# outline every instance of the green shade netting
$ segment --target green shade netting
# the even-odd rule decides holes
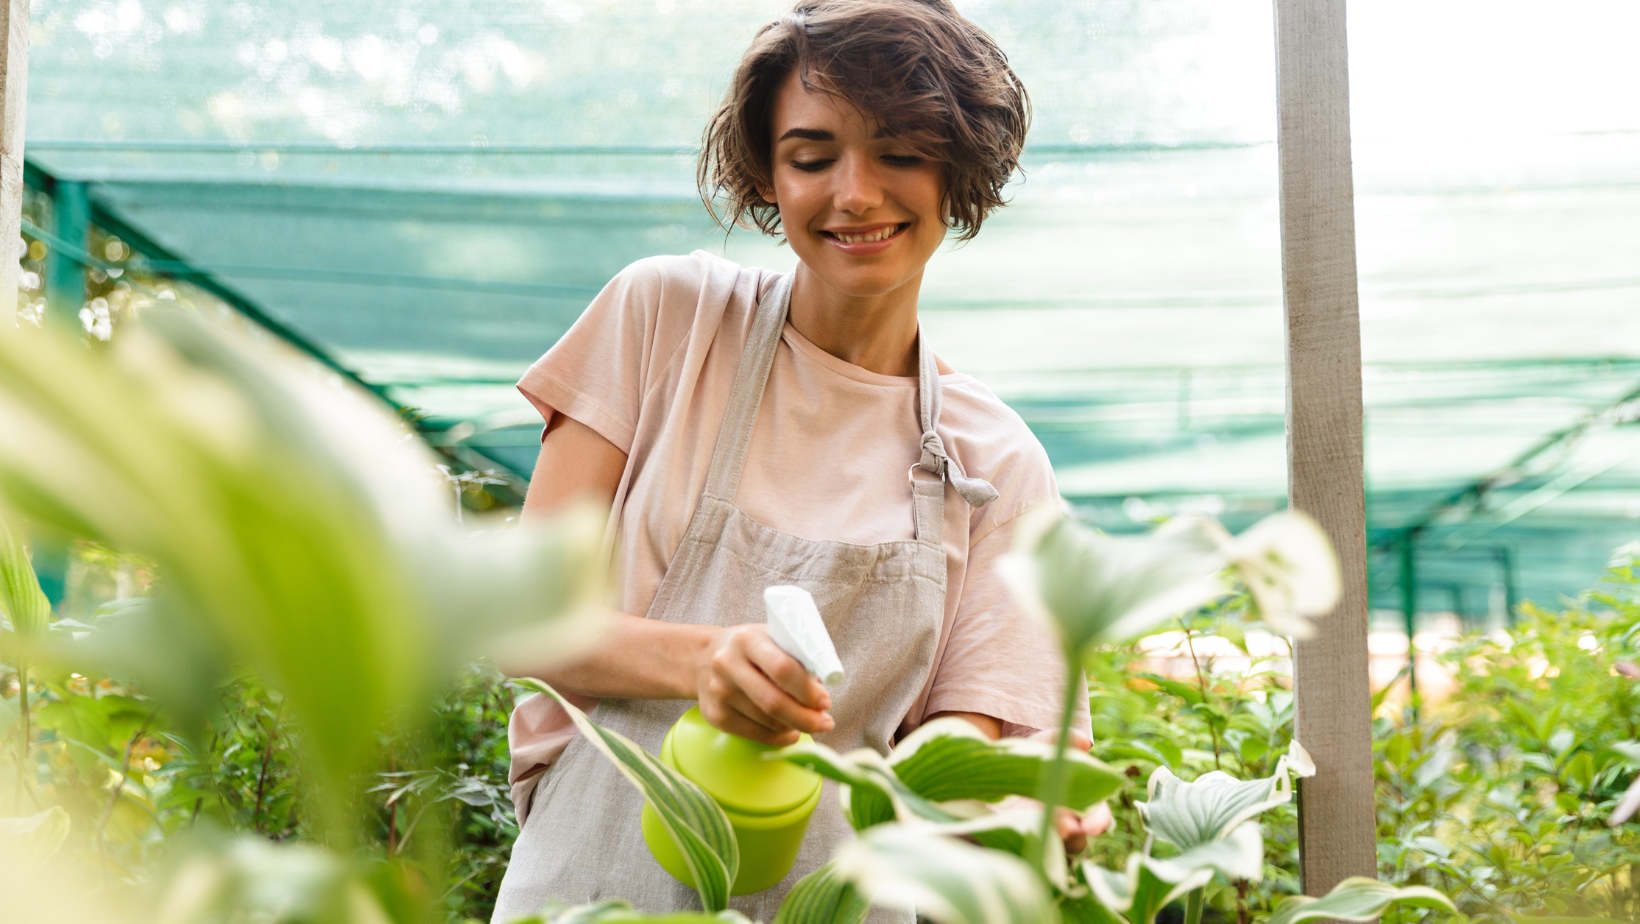
[[[715,229],[694,193],[691,150],[740,50],[780,2],[419,2],[323,4],[34,0],[29,86],[29,159],[54,178],[86,182],[93,202],[220,281],[440,428],[472,422],[468,445],[522,474],[532,468],[539,420],[510,386],[621,266],[646,255],[706,249],[745,263],[789,269],[792,254],[757,235]],[[1621,403],[1640,388],[1640,112],[1630,93],[1640,76],[1624,41],[1640,14],[1621,0],[1570,4],[1549,19],[1535,5],[1389,0],[1350,9],[1367,450],[1373,606],[1399,608],[1399,531],[1417,525],[1421,609],[1496,614],[1508,594],[1547,601],[1591,584],[1615,546],[1640,537],[1640,406]],[[1283,348],[1271,20],[1263,0],[961,3],[1008,51],[1037,104],[1025,179],[977,240],[937,255],[922,290],[926,330],[949,363],[984,380],[1028,421],[1050,452],[1064,493],[1100,526],[1125,531],[1154,515],[1203,510],[1239,525],[1284,504]],[[1442,507],[1478,483],[1484,499]]]

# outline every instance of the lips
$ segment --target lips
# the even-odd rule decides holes
[[[818,233],[832,245],[848,253],[859,255],[880,252],[895,240],[909,227],[909,223],[895,223],[868,227],[840,229],[822,229]]]

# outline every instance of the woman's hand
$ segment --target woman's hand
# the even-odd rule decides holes
[[[1056,808],[1056,827],[1067,853],[1073,855],[1081,853],[1086,847],[1089,839],[1107,831],[1113,825],[1113,816],[1107,804],[1101,801],[1085,813],[1079,814],[1066,807]],[[1073,730],[1068,746],[1086,752],[1091,749],[1091,739],[1079,732]],[[1057,739],[1057,733],[1050,730],[1032,735],[1029,739],[1054,744]]]
[[[695,668],[696,694],[703,716],[716,728],[765,744],[783,746],[797,742],[799,732],[817,734],[831,730],[835,723],[827,711],[831,705],[829,693],[798,661],[781,649],[769,636],[765,624],[746,624],[717,630],[703,648]]]

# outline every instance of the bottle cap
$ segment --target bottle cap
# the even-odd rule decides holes
[[[770,636],[783,650],[803,664],[808,671],[827,685],[837,684],[844,679],[844,671],[824,622],[809,592],[792,584],[767,587],[764,594]]]

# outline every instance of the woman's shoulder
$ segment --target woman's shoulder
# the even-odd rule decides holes
[[[719,286],[732,286],[744,274],[756,275],[763,271],[742,266],[727,259],[703,250],[697,250],[685,255],[667,254],[645,257],[628,264],[611,280],[630,287],[651,289],[658,295],[699,293],[715,284]]]
[[[1059,497],[1052,466],[1045,449],[1022,417],[979,380],[967,375],[942,376],[942,406],[940,426],[949,452],[968,475],[989,481],[999,491],[999,498],[978,512],[976,528],[982,521],[996,525]]]

